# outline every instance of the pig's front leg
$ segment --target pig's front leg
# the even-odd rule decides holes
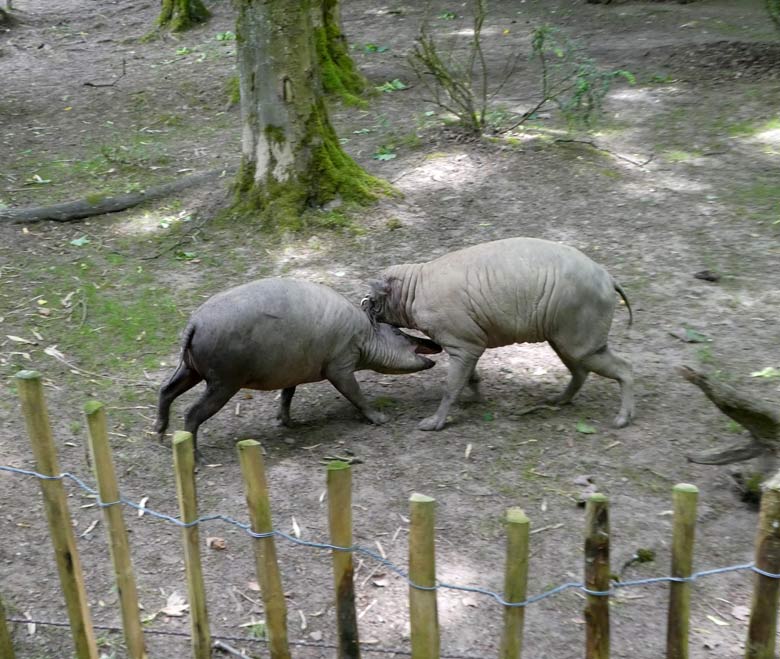
[[[276,418],[277,425],[289,427],[291,425],[290,414],[290,407],[296,388],[295,386],[286,388],[281,391],[280,403]]]
[[[445,347],[450,359],[445,393],[435,414],[422,420],[418,425],[418,429],[427,431],[434,430],[440,430],[444,427],[449,410],[466,384],[476,376],[475,367],[484,350],[476,348],[468,349]]]
[[[325,376],[327,380],[369,420],[376,425],[382,425],[388,421],[388,417],[384,414],[373,409],[363,395],[358,382],[355,378],[352,369],[341,368],[337,366],[328,366],[325,371]]]

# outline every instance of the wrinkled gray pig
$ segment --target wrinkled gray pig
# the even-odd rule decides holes
[[[369,369],[388,374],[412,373],[433,367],[435,362],[421,355],[440,352],[441,348],[431,341],[410,336],[387,324],[372,323],[359,308],[327,286],[294,279],[263,279],[239,286],[213,296],[193,313],[183,333],[181,359],[176,370],[160,389],[156,430],[161,439],[167,427],[171,402],[204,379],[207,389],[185,414],[185,429],[196,436],[198,427],[222,408],[239,389],[283,390],[277,420],[285,426],[290,422],[289,409],[297,385],[326,379],[373,423],[382,424],[388,419],[368,405],[354,376],[356,370]]]
[[[446,390],[436,413],[419,424],[421,430],[439,430],[444,426],[449,409],[467,382],[476,390],[478,378],[474,368],[485,349],[517,343],[547,341],[570,371],[572,378],[567,388],[554,402],[567,404],[578,391],[591,371],[618,381],[621,388],[621,407],[614,423],[619,428],[631,422],[634,410],[632,367],[628,362],[612,353],[607,346],[618,292],[632,313],[624,292],[605,269],[572,247],[533,238],[512,238],[477,245],[453,252],[426,263],[391,266],[383,271],[380,280],[371,282],[371,292],[363,301],[363,309],[375,320],[422,331],[443,347],[450,359]]]

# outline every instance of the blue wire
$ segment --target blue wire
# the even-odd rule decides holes
[[[146,508],[122,497],[115,502],[101,502],[98,491],[90,487],[75,475],[65,472],[57,476],[46,475],[33,471],[0,465],[0,471],[37,478],[41,480],[70,480],[83,490],[97,497],[97,505],[103,508],[118,505],[124,505],[148,515],[183,528],[189,528],[206,522],[220,521],[239,528],[252,538],[270,538],[275,536],[299,546],[325,550],[362,554],[369,557],[401,577],[413,588],[425,591],[433,591],[443,589],[474,593],[490,597],[504,607],[524,607],[570,589],[578,589],[586,594],[599,597],[613,595],[617,589],[662,583],[691,583],[702,577],[731,572],[750,570],[762,576],[774,579],[780,579],[780,574],[771,573],[756,567],[753,562],[697,572],[687,577],[665,576],[615,582],[609,590],[603,591],[589,590],[582,582],[568,582],[536,595],[532,596],[521,602],[509,602],[503,599],[500,594],[481,587],[472,587],[440,582],[433,586],[424,586],[414,583],[403,569],[375,552],[359,545],[347,547],[304,540],[277,530],[259,533],[252,530],[250,524],[240,522],[221,514],[206,515],[191,522],[185,522],[175,517]]]

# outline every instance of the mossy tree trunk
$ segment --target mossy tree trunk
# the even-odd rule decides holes
[[[766,0],[766,6],[770,16],[776,27],[780,28],[780,0]]]
[[[169,28],[173,31],[182,31],[191,27],[208,19],[210,15],[202,0],[162,0],[161,12],[157,20],[158,26]]]
[[[350,105],[365,105],[360,97],[366,90],[366,80],[358,71],[349,53],[346,39],[342,33],[339,6],[340,0],[319,0],[321,8],[321,23],[315,27],[315,37],[317,48],[317,53],[321,67],[324,88],[326,92],[337,95]]]
[[[300,226],[300,214],[308,207],[318,207],[336,198],[363,203],[375,199],[377,191],[389,189],[388,185],[368,175],[343,151],[328,118],[312,19],[321,7],[318,0],[238,0],[237,43],[242,123],[242,165],[237,179],[235,211],[240,215],[260,215],[264,224],[292,228]]]

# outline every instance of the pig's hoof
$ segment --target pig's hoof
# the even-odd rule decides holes
[[[286,417],[276,416],[272,424],[277,427],[289,427],[292,425],[291,422],[290,417]]]
[[[628,426],[632,419],[632,414],[628,412],[620,412],[613,422],[614,427],[618,428],[622,428]]]
[[[446,419],[440,419],[435,415],[422,420],[418,425],[418,429],[425,431],[436,431],[440,430],[444,427]]]
[[[367,417],[371,422],[376,425],[382,425],[388,422],[389,418],[388,416],[380,412],[373,412]]]

